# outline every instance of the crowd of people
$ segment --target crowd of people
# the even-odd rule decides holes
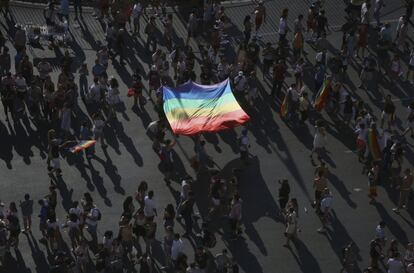
[[[181,187],[178,205],[168,204],[160,215],[152,190],[145,181],[141,181],[136,192],[125,199],[117,228],[98,234],[98,226],[103,214],[87,191],[81,200],[75,201],[65,215],[57,215],[55,209],[58,204],[56,180],[63,175],[60,159],[70,148],[81,141],[95,140],[104,151],[109,146],[105,143],[104,128],[117,120],[122,91],[133,100],[133,110],[145,112],[151,101],[159,119],[150,123],[147,129],[153,142],[153,150],[159,156],[167,187],[177,176],[172,151],[176,142],[167,138],[169,127],[163,108],[162,85],[177,86],[190,80],[206,85],[230,79],[236,99],[248,113],[260,112],[259,103],[269,97],[280,110],[282,119],[293,128],[314,124],[315,131],[310,160],[315,167],[313,208],[322,225],[316,232],[326,233],[333,220],[333,196],[329,184],[330,173],[326,165],[327,130],[321,112],[325,111],[342,129],[354,131],[358,157],[367,178],[367,192],[370,203],[378,202],[377,184],[399,193],[399,202],[393,210],[397,213],[406,208],[412,195],[413,175],[411,169],[404,167],[404,148],[407,132],[414,136],[414,103],[409,103],[403,132],[396,128],[396,107],[390,94],[383,97],[382,115],[378,119],[365,102],[346,87],[348,65],[357,66],[360,71],[359,88],[371,93],[372,83],[381,80],[413,84],[414,50],[408,41],[408,29],[414,4],[412,0],[405,0],[406,9],[394,30],[390,23],[381,23],[381,13],[385,4],[383,0],[347,1],[345,12],[347,22],[340,28],[344,36],[337,52],[329,53],[328,37],[332,32],[324,7],[325,1],[315,1],[289,25],[289,7],[283,9],[279,22],[277,44],[263,42],[262,25],[269,23],[265,2],[256,0],[253,10],[243,19],[242,37],[230,37],[226,30],[229,19],[220,1],[206,1],[203,9],[192,9],[186,18],[187,37],[178,43],[173,25],[174,15],[168,12],[168,1],[120,1],[98,0],[94,3],[94,17],[104,24],[105,40],[97,46],[95,63],[84,63],[75,69],[74,58],[66,47],[51,35],[47,41],[50,49],[63,49],[63,56],[53,62],[44,58],[35,64],[27,50],[28,43],[32,43],[24,26],[17,24],[11,41],[0,31],[0,90],[6,123],[25,121],[47,124],[47,168],[51,181],[48,194],[38,202],[41,239],[49,253],[52,272],[89,272],[93,266],[97,272],[118,272],[139,264],[140,272],[154,272],[153,245],[157,233],[163,233],[164,269],[176,272],[239,272],[237,262],[224,250],[213,257],[210,250],[217,242],[209,224],[215,217],[226,216],[230,240],[238,240],[242,235],[242,200],[238,191],[240,169],[234,169],[231,179],[225,179],[214,168],[214,162],[205,149],[206,142],[202,136],[193,136],[196,155],[191,159],[195,174],[212,177],[209,187],[210,204],[207,215],[199,215],[194,210],[196,199],[192,188],[193,180],[190,176],[179,177]],[[35,201],[27,193],[20,203],[0,204],[0,256],[3,264],[12,247],[18,248],[20,232],[31,234]],[[391,273],[414,272],[414,251],[412,243],[407,243],[405,251],[400,251],[398,241],[385,239],[386,223],[381,222],[376,229],[375,238],[369,243],[371,262],[364,272],[380,272],[380,262]],[[290,196],[291,186],[287,180],[281,180],[279,192],[279,217],[286,225],[284,246],[291,248],[291,242],[299,240],[299,200]],[[149,72],[135,67],[128,90],[121,90],[117,75],[108,75],[108,68],[114,64],[127,65],[126,44],[130,40],[142,42],[146,51],[138,53],[150,57]],[[50,2],[44,8],[45,25],[51,28],[64,26],[69,31],[72,24],[83,27],[82,1],[74,0],[75,18],[70,18],[69,0],[62,0],[58,3]],[[250,155],[249,127],[247,123],[237,140],[243,169],[249,167]],[[355,246],[352,242],[344,247],[341,272],[356,272]],[[194,238],[196,245],[193,261],[184,250],[184,238]],[[305,42],[316,52],[314,63],[306,60]],[[312,65],[313,84],[305,84],[303,71]],[[96,145],[87,147],[83,153],[88,161],[95,158]],[[185,226],[185,233],[180,235],[173,227],[178,220]],[[61,230],[67,229],[71,246],[66,249]],[[203,219],[200,233],[194,234],[194,224],[199,218]],[[58,62],[59,78],[54,82],[51,76]],[[0,11],[10,17],[7,0]],[[265,81],[271,85],[271,92],[267,95],[263,85]],[[287,86],[289,71],[293,72],[294,82]],[[73,130],[73,120],[82,125],[78,131]],[[156,219],[162,217],[164,228],[158,228]],[[235,58],[229,58],[228,50],[235,50]],[[374,47],[370,43],[371,38],[378,41]],[[197,44],[198,59],[192,44]],[[10,46],[16,51],[12,60]],[[237,41],[237,48],[232,48],[232,41]],[[405,72],[403,62],[409,63]],[[85,106],[87,115],[81,111]]]

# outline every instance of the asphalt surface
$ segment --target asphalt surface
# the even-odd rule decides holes
[[[278,102],[273,102],[268,97],[270,82],[265,79],[257,110],[250,112],[252,119],[249,125],[252,158],[250,166],[242,173],[240,191],[243,202],[243,227],[245,231],[243,240],[230,241],[223,228],[224,220],[216,220],[218,244],[211,252],[216,253],[226,247],[245,273],[276,272],[286,273],[295,272],[339,272],[342,246],[353,240],[357,246],[358,270],[366,268],[369,262],[369,241],[374,237],[376,224],[382,219],[387,223],[386,237],[396,239],[405,244],[414,240],[413,225],[414,210],[411,203],[409,210],[397,215],[392,210],[397,200],[396,194],[379,187],[378,203],[370,205],[367,196],[367,177],[361,173],[363,167],[357,162],[351,129],[338,126],[328,115],[324,114],[328,125],[328,148],[327,162],[332,174],[329,179],[329,184],[334,196],[334,220],[327,234],[323,235],[315,232],[322,224],[309,205],[313,195],[312,182],[314,169],[308,157],[313,142],[313,127],[310,123],[301,128],[292,127],[281,120],[278,114]],[[150,102],[146,106],[147,112],[132,110],[132,102],[126,95],[133,71],[137,66],[147,71],[149,58],[143,52],[143,40],[137,39],[128,43],[127,64],[124,68],[116,62],[109,66],[109,74],[119,78],[121,85],[122,100],[125,106],[118,114],[118,122],[112,123],[104,130],[109,147],[106,152],[97,147],[97,159],[92,161],[92,167],[82,158],[67,155],[62,161],[63,177],[58,183],[59,194],[57,212],[60,219],[64,218],[72,200],[79,200],[85,192],[89,190],[103,214],[99,227],[100,238],[105,230],[117,230],[118,217],[122,211],[122,203],[126,196],[133,194],[141,180],[146,180],[155,192],[155,199],[160,212],[169,203],[174,203],[177,196],[178,183],[173,182],[170,188],[166,186],[159,168],[159,159],[151,147],[151,141],[146,135],[145,126],[157,117]],[[0,172],[2,179],[0,186],[0,200],[5,203],[21,200],[27,191],[36,202],[48,193],[49,179],[46,168],[46,151],[45,134],[48,124],[37,125],[30,121],[20,124],[7,124],[0,110]],[[382,93],[392,95],[396,103],[399,129],[403,127],[407,103],[411,101],[413,94],[413,87],[406,83],[398,81],[389,84],[380,79],[378,87],[366,92],[358,89],[358,65],[350,66],[346,88],[356,97],[363,98],[378,116],[382,105]],[[82,27],[77,27],[71,20],[71,30],[75,43],[70,44],[69,50],[75,59],[74,68],[86,61],[91,68],[99,41],[103,41],[104,34],[101,24],[92,17],[90,13],[85,13]],[[16,263],[9,264],[8,268],[0,268],[0,272],[47,272],[47,260],[45,247],[36,241],[39,237],[36,217],[39,207],[35,204],[34,239],[21,235],[20,250],[13,254]],[[284,248],[284,225],[277,216],[278,208],[278,179],[287,178],[291,186],[291,196],[298,199],[300,208],[299,224],[301,228],[298,244],[290,249]],[[207,150],[224,174],[239,166],[236,141],[239,129],[205,135]],[[306,14],[308,1],[302,0],[265,2],[268,12],[268,20],[263,29],[263,41],[277,42],[277,18],[284,7],[289,7],[289,23],[300,13]],[[42,11],[36,6],[19,5],[12,7],[13,20],[0,17],[0,28],[13,36],[12,26],[16,23],[43,23]],[[176,166],[181,177],[185,173],[195,176],[188,160],[194,155],[192,139],[180,136],[174,149]],[[226,13],[234,24],[240,26],[245,14],[252,11],[252,3],[244,2],[226,4]],[[337,27],[343,23],[343,2],[339,0],[326,1],[327,16],[331,25]],[[207,209],[207,181],[202,179],[196,183],[197,209],[204,216]],[[393,23],[403,12],[400,1],[387,0],[383,18]],[[28,48],[32,58],[48,58],[52,61],[63,53],[45,48]],[[185,39],[185,22],[174,12],[174,24],[177,36]],[[413,139],[409,139],[405,154],[404,166],[413,166]],[[156,253],[160,253],[162,236],[162,218],[158,217]],[[342,33],[334,32],[327,38],[334,47],[339,48]],[[305,83],[312,87],[312,66],[308,65],[305,72]],[[306,44],[307,58],[312,64],[314,58],[314,50]],[[193,257],[192,244],[186,239],[186,250],[191,262]],[[229,31],[236,39],[240,32],[237,27],[229,26]],[[57,80],[58,71],[56,65],[52,77]],[[157,263],[162,264],[162,255],[156,255]],[[183,232],[181,225],[176,225],[179,232]],[[75,132],[79,128],[79,124],[74,123]],[[286,82],[294,81],[291,76]]]

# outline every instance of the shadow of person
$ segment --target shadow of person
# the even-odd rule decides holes
[[[382,221],[386,222],[386,226],[393,235],[401,244],[406,245],[409,241],[406,233],[401,227],[399,223],[389,214],[385,208],[381,203],[375,202],[374,205],[378,211]]]
[[[240,169],[239,188],[238,188],[241,198],[245,204],[256,204],[253,206],[243,206],[243,212],[242,223],[245,228],[245,233],[252,242],[254,242],[263,255],[267,255],[267,249],[259,233],[256,229],[253,224],[261,219],[261,218],[266,217],[278,222],[277,213],[279,209],[262,175],[260,168],[260,162],[259,158],[255,156],[250,159],[249,164],[246,168],[242,169],[242,162],[238,159],[232,160],[224,166],[220,173],[220,177],[227,179],[233,176],[233,169]],[[245,271],[248,272],[255,272],[253,271]]]
[[[47,260],[44,253],[40,249],[35,238],[34,237],[32,233],[27,233],[26,235],[27,237],[29,246],[31,250],[32,256],[34,262],[36,267],[35,270],[40,273],[43,272],[47,272],[48,268],[48,265]]]
[[[296,254],[295,251],[290,247],[289,249],[300,268],[302,272],[310,272],[315,273],[322,272],[319,263],[304,243],[300,240],[297,239],[292,241],[294,246],[296,250]]]
[[[351,192],[349,192],[344,183],[344,181],[340,180],[335,174],[331,173],[330,173],[328,178],[331,183],[337,190],[350,207],[355,209],[357,206],[355,202],[351,200],[350,196],[351,194]]]
[[[144,107],[140,108],[140,107],[136,105],[132,107],[131,110],[140,118],[144,128],[147,128],[149,124],[152,121],[150,116],[147,111]]]
[[[263,269],[256,257],[249,249],[247,244],[245,240],[238,240],[233,242],[227,246],[228,250],[231,252],[232,256],[244,272],[246,272],[263,273]]]
[[[17,249],[14,249],[15,253],[15,257],[14,258],[10,249],[10,252],[5,254],[6,255],[6,259],[4,264],[2,264],[1,270],[0,272],[4,272],[23,273],[31,273],[30,269],[26,267],[25,262],[19,249],[15,248]]]
[[[138,152],[131,138],[127,135],[125,133],[122,123],[118,122],[114,123],[113,123],[112,127],[113,127],[115,134],[120,142],[125,146],[126,150],[130,153],[133,158],[136,165],[140,167],[144,166],[143,165],[143,161],[141,156]]]
[[[62,177],[56,177],[55,183],[58,190],[62,198],[62,205],[64,209],[68,212],[71,207],[72,207],[73,203],[72,199],[73,189],[68,190],[67,186],[65,182]]]
[[[92,181],[96,188],[99,194],[104,200],[105,205],[109,206],[110,208],[112,205],[111,201],[107,196],[107,191],[103,183],[103,179],[99,174],[99,172],[94,169],[91,169],[91,177]]]
[[[327,232],[324,234],[328,240],[333,250],[337,256],[340,261],[342,261],[343,255],[343,248],[351,242],[354,244],[353,249],[357,260],[361,262],[360,250],[358,246],[349,234],[345,227],[337,217],[335,211],[332,211],[333,216],[334,220],[332,220],[330,225],[331,229],[327,228]],[[361,272],[357,263],[355,265],[355,272]]]
[[[125,190],[124,189],[121,185],[121,176],[119,175],[117,167],[114,165],[108,154],[106,149],[104,150],[103,150],[106,160],[107,161],[105,161],[98,157],[94,157],[94,159],[100,163],[104,168],[105,172],[108,176],[114,185],[114,191],[123,195],[125,194]]]

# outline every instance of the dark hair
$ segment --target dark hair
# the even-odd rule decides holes
[[[30,196],[27,192],[24,196],[25,201],[26,200],[29,200],[30,198]]]
[[[89,202],[93,202],[93,198],[91,196],[89,192],[88,192],[84,193],[84,195],[85,201]]]

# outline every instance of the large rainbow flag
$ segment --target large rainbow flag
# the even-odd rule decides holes
[[[191,135],[203,132],[214,132],[238,126],[244,123],[250,119],[240,106],[233,95],[229,81],[228,79],[220,83],[213,85],[202,85],[189,81],[175,88],[163,86],[163,97],[164,103],[163,107],[166,116],[174,133],[184,135]]]
[[[330,91],[332,87],[332,80],[330,79],[326,79],[323,83],[322,87],[321,87],[316,96],[314,103],[314,107],[316,111],[321,111],[324,107],[327,101],[329,94]]]

